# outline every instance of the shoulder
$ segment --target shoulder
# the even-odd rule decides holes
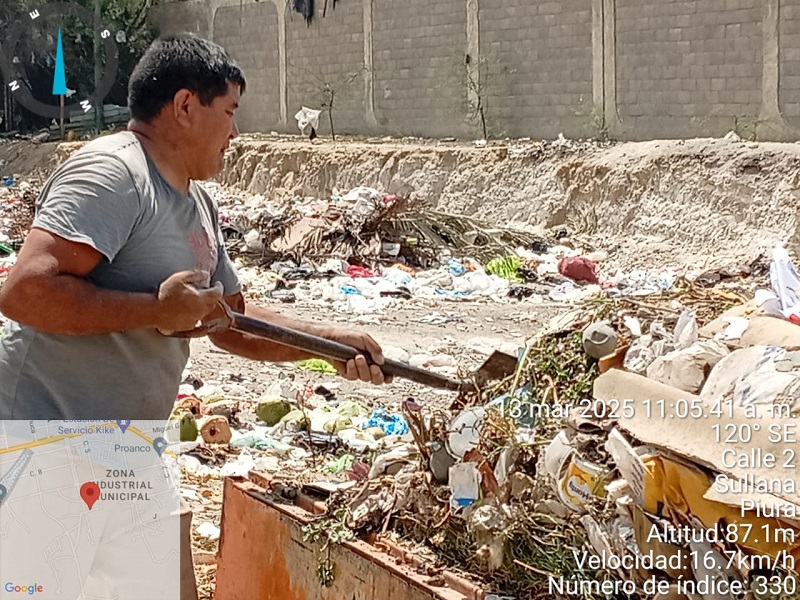
[[[115,198],[118,203],[124,198],[135,199],[139,205],[149,177],[147,162],[140,144],[133,134],[124,132],[95,139],[74,153],[61,164],[46,181],[37,200],[37,206],[41,207],[55,199],[61,200],[70,198],[93,197]]]
[[[125,131],[105,136],[94,139],[72,155],[62,164],[57,173],[87,170],[109,177],[125,178],[129,177],[138,183],[148,175],[148,165],[145,153],[139,141],[132,132]]]

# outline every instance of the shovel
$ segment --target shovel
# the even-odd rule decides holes
[[[340,361],[347,361],[359,355],[365,355],[365,351],[337,342],[249,317],[233,311],[224,303],[219,303],[224,311],[224,315],[192,330],[172,333],[170,337],[191,338],[199,337],[226,330],[232,330],[256,336],[286,346],[304,351],[323,358]],[[489,381],[503,378],[516,370],[517,358],[495,350],[469,380],[460,380],[428,371],[394,360],[386,359],[381,369],[385,374],[406,379],[432,387],[463,392],[476,392]]]

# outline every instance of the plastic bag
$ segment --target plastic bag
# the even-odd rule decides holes
[[[729,353],[727,348],[723,343],[713,340],[707,340],[692,345],[686,348],[673,351],[655,359],[646,369],[647,377],[654,380],[691,393],[696,393],[702,388],[707,372]]]
[[[798,396],[800,392],[800,353],[772,346],[755,346],[734,351],[719,362],[711,372],[700,396],[713,401],[732,399],[735,405],[740,407],[755,404],[768,404],[785,402],[794,408],[798,406]]]
[[[449,470],[449,485],[452,492],[451,503],[452,508],[457,511],[474,503],[480,496],[480,485],[482,477],[475,463],[468,462],[454,465]]]
[[[304,132],[309,125],[315,130],[317,130],[319,126],[319,119],[321,111],[304,107],[296,113],[295,118],[297,120],[298,126],[301,132]]]

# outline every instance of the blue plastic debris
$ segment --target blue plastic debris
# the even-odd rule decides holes
[[[442,288],[436,288],[435,290],[437,294],[450,297],[456,299],[461,299],[465,298],[469,296],[469,292],[462,290],[449,290]]]
[[[448,263],[448,269],[452,276],[462,276],[466,271],[466,267],[457,259],[451,258]]]
[[[358,289],[352,286],[342,285],[344,286],[340,286],[340,290],[347,295],[364,295]]]
[[[380,427],[383,431],[385,435],[403,435],[409,432],[409,428],[405,420],[402,415],[395,413],[388,413],[384,407],[377,407],[370,418],[362,424],[362,428],[366,429],[372,427]]]

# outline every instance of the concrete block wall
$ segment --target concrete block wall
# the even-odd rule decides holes
[[[641,135],[658,137],[667,131],[678,137],[697,135],[723,135],[736,126],[755,125],[761,104],[762,56],[762,0],[721,0],[701,2],[682,0],[616,0],[617,106],[623,125]]]
[[[179,5],[169,5],[168,10],[155,10],[150,13],[150,18],[158,27],[162,33],[192,32],[209,39],[213,34],[208,17],[208,8],[201,2],[186,2]]]
[[[366,128],[364,97],[364,84],[365,76],[362,3],[351,0],[340,0],[333,9],[333,0],[329,0],[327,9],[323,18],[324,1],[317,1],[315,15],[309,25],[300,13],[286,12],[287,82],[287,90],[290,125],[293,121],[293,115],[304,105],[317,109],[325,102],[324,90],[327,86],[334,91],[334,128],[348,133],[362,133]],[[330,132],[329,120],[324,114],[320,124],[319,134],[325,135]]]
[[[604,132],[617,139],[719,136],[734,128],[747,137],[755,133],[760,139],[800,139],[800,0],[437,0],[345,0],[328,0],[327,15],[321,16],[325,0],[317,0],[315,17],[310,25],[283,0],[191,0],[157,5],[150,19],[164,31],[195,30],[222,44],[243,65],[251,85],[239,116],[243,131],[297,131],[294,116],[303,104],[319,108],[325,81],[338,86],[334,115],[338,132],[371,135],[457,136],[472,139],[481,136],[473,107],[481,100],[491,136],[550,138],[562,133],[575,138]],[[484,82],[479,95],[468,84],[468,76]],[[323,116],[319,133],[328,134],[327,119]],[[359,72],[348,86],[340,82]]]
[[[479,17],[480,31],[480,55],[487,74],[487,115],[496,135],[554,137],[562,132],[568,136],[589,135],[592,107],[592,0],[553,0],[545,1],[515,0],[481,0]]]
[[[391,133],[424,136],[444,136],[465,133],[464,118],[466,99],[463,62],[466,45],[466,13],[464,0],[441,0],[434,2],[427,0],[373,0],[374,92],[375,111],[378,124]]]
[[[800,128],[800,0],[782,0],[780,8],[780,34],[779,97],[781,111],[785,118],[792,126]]]
[[[224,6],[219,8],[214,15],[213,26],[215,34],[214,41],[224,47],[244,71],[247,84],[247,89],[237,112],[237,124],[243,132],[270,131],[280,119],[279,106],[280,102],[278,56],[278,41],[277,8],[271,1],[239,6]]]

